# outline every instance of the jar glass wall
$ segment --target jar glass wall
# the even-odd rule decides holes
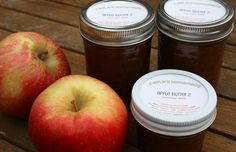
[[[139,44],[134,45],[130,46],[116,47],[109,47],[101,45],[95,44],[85,39],[84,41],[86,62],[86,68],[87,74],[91,76],[99,79],[105,82],[113,88],[120,96],[123,100],[127,107],[129,107],[131,97],[131,93],[132,87],[136,80],[143,75],[149,72],[151,37],[149,39]]]
[[[197,74],[203,77],[207,80],[216,88],[220,74],[221,64],[222,66],[223,57],[225,46],[226,39],[224,39],[212,42],[198,43],[191,43],[178,40],[172,38],[166,35],[159,31],[159,51],[160,49],[158,56],[158,68],[161,69],[179,69],[192,72]]]
[[[139,138],[139,142],[140,148],[142,152],[189,152],[201,152],[205,136],[207,131],[205,130],[199,133],[193,135],[187,136],[175,137],[171,136],[167,136],[152,132],[141,125],[139,124],[137,124],[137,130]]]

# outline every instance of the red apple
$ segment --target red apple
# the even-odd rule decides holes
[[[128,120],[127,111],[121,99],[109,86],[102,82],[89,76],[75,75],[70,75],[60,79],[51,85],[38,96],[32,107],[29,119],[29,130],[32,141],[36,148],[40,152],[120,152],[126,136]]]
[[[19,32],[17,33],[11,34],[4,39],[0,43],[0,112],[22,118],[27,118],[29,114],[32,104],[35,99],[42,91],[56,80],[63,76],[70,74],[70,70],[69,65],[61,49],[53,41],[46,37],[36,33],[30,32]]]

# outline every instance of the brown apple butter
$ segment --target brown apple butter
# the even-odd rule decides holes
[[[151,39],[136,45],[119,47],[109,47],[95,44],[85,39],[84,41],[86,53],[85,58],[86,56],[86,68],[87,74],[93,77],[100,79],[108,84],[118,93],[125,103],[128,108],[129,103],[131,96],[131,90],[133,85],[138,78],[145,74],[149,72],[150,53]]]
[[[80,32],[84,40],[84,44],[86,63],[86,70],[88,75],[99,79],[110,85],[120,96],[123,100],[127,107],[129,107],[131,96],[131,90],[134,83],[138,78],[144,74],[149,72],[150,53],[151,45],[151,39],[155,29],[155,14],[151,7],[142,1],[108,0],[101,1],[97,1],[90,4],[85,8],[81,10],[80,19]]]
[[[186,71],[178,70],[159,70],[146,74],[136,81],[133,87],[132,92],[131,111],[133,116],[137,123],[137,128],[139,145],[142,152],[201,152],[202,146],[204,141],[204,137],[208,127],[212,124],[216,117],[216,111],[217,97],[214,89],[208,81],[197,75]]]
[[[158,63],[159,69],[177,69],[186,70],[198,74],[207,80],[216,88],[219,77],[225,46],[225,41],[233,29],[233,16],[234,12],[231,6],[224,1],[220,0],[210,0],[206,1],[190,0],[171,0],[173,1],[164,0],[160,4],[157,14],[157,25],[159,33],[159,50]]]
[[[167,136],[152,132],[139,124],[137,124],[137,127],[139,139],[139,143],[140,147],[139,147],[142,152],[201,152],[202,146],[204,141],[205,133],[206,135],[206,130],[203,131],[197,134],[192,135],[188,136],[175,137],[171,136]]]
[[[159,32],[159,48],[160,50],[158,58],[158,63],[159,69],[179,69],[188,71],[193,72],[203,77],[207,80],[216,88],[217,84],[219,78],[220,70],[223,58],[225,43],[225,39],[216,41],[215,42],[201,43],[190,43],[182,41],[177,40],[167,36],[161,32]]]

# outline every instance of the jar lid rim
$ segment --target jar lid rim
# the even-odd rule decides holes
[[[122,0],[103,0],[101,1],[96,1],[92,3],[91,3],[86,7],[81,10],[80,15],[80,20],[79,29],[82,36],[87,39],[93,42],[105,45],[112,46],[121,46],[130,45],[138,43],[144,39],[146,39],[153,35],[155,30],[155,14],[151,6],[150,6],[146,3],[142,1],[128,0],[130,1]],[[132,4],[133,3],[137,4],[137,8],[138,7],[145,9],[147,12],[146,16],[144,15],[140,20],[129,23],[131,24],[125,23],[123,26],[122,24],[117,26],[111,26],[108,24],[105,25],[94,22],[87,16],[87,12],[90,7],[99,3],[104,3],[105,4],[110,2],[115,4],[114,5],[114,6],[119,5],[119,1],[122,5],[123,2]],[[112,21],[116,21],[116,18],[113,18]],[[126,12],[129,8],[127,6]],[[120,8],[115,8],[118,9]]]
[[[211,20],[207,22],[203,22],[199,21],[200,22],[182,20],[172,16],[167,13],[164,8],[166,3],[170,1],[167,0],[163,0],[159,5],[159,7],[157,13],[156,24],[158,29],[162,32],[173,38],[180,40],[192,42],[206,42],[218,40],[227,37],[232,31],[234,27],[233,23],[234,9],[228,3],[223,0],[212,0],[210,1],[215,2],[219,4],[225,8],[225,14],[221,17],[215,20]],[[184,2],[184,0],[178,0],[176,0],[181,2],[182,1]]]

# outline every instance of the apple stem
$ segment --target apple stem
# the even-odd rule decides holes
[[[78,105],[77,105],[75,100],[73,100],[72,99],[71,104],[73,104],[76,111],[79,111],[79,109]]]
[[[39,59],[42,59],[40,60],[45,61],[46,57],[47,59],[48,52],[42,52],[38,54]]]

